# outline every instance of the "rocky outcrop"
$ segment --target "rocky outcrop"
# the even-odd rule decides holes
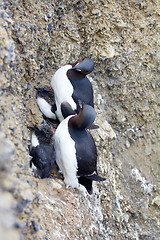
[[[0,234],[5,240],[24,239],[143,239],[158,239],[159,234],[159,215],[160,201],[159,190],[160,156],[159,117],[160,111],[159,86],[159,57],[158,53],[159,11],[158,1],[91,1],[87,0],[59,1],[29,1],[8,0],[1,2],[0,7],[0,101],[0,195]],[[49,85],[51,77],[58,67],[84,57],[91,57],[95,63],[95,70],[89,75],[94,89],[96,115],[96,122],[101,128],[92,131],[98,150],[98,169],[101,175],[108,179],[103,183],[95,183],[93,196],[83,195],[76,190],[67,188],[61,180],[49,178],[45,179],[35,178],[29,166],[30,158],[28,148],[30,141],[30,133],[27,126],[40,124],[43,120],[42,116],[36,104],[34,86]]]

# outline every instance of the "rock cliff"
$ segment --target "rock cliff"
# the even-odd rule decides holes
[[[158,239],[160,235],[160,216],[159,212],[160,204],[159,186],[160,168],[160,131],[159,127],[160,109],[159,80],[160,66],[159,68],[160,57],[158,51],[159,47],[160,9],[157,0],[148,1],[142,0],[120,1],[100,0],[74,0],[70,1],[30,0],[2,0],[0,5],[0,144],[0,234],[3,240],[32,239],[36,240],[49,239],[96,239],[138,239],[143,240]],[[103,183],[94,183],[94,194],[85,196],[76,190],[67,188],[63,181],[51,178],[45,179],[35,178],[29,166],[30,158],[28,148],[30,141],[30,133],[27,127],[39,124],[44,120],[36,104],[34,86],[49,85],[51,77],[59,67],[87,56],[95,61],[95,69],[90,75],[90,79],[93,85],[96,115],[96,122],[101,128],[92,131],[98,150],[98,170],[107,180]]]

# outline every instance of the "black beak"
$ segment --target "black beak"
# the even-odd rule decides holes
[[[73,67],[68,70],[76,70],[77,69],[75,65],[74,67]]]
[[[75,70],[81,72],[81,69],[80,69],[76,66],[73,67],[68,70]]]

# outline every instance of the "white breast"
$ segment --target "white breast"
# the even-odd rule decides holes
[[[76,108],[76,104],[73,99],[72,97],[73,91],[73,87],[66,74],[68,70],[73,66],[69,65],[66,65],[58,69],[54,75],[51,80],[51,85],[54,91],[56,103],[57,109],[56,113],[60,121],[61,121],[64,119],[61,112],[61,103],[64,102],[68,102],[71,106],[74,111]]]
[[[35,134],[36,133],[32,133],[31,142],[32,147],[35,147],[39,145],[39,143],[38,139]]]
[[[68,123],[69,119],[73,116],[69,116],[60,123],[54,135],[55,141],[56,161],[58,165],[64,176],[64,180],[66,184],[72,187],[78,187],[79,186],[77,176],[77,161],[76,156],[75,143],[70,136],[69,132],[68,131]]]
[[[48,118],[54,119],[54,120],[56,119],[56,115],[51,111],[51,105],[44,99],[40,97],[39,96],[36,100],[41,112]]]

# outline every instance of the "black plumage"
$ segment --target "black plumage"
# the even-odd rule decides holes
[[[97,151],[95,143],[93,138],[89,131],[86,129],[94,122],[95,118],[95,112],[93,108],[91,106],[87,105],[82,105],[82,107],[79,112],[79,114],[74,116],[70,118],[68,124],[69,128],[69,132],[71,137],[75,143],[76,155],[78,167],[77,174],[79,183],[83,185],[84,185],[90,195],[92,192],[92,181],[103,181],[106,179],[99,176],[98,177],[97,166]]]
[[[35,132],[32,133],[32,137],[30,149],[30,154],[32,157],[31,162],[30,160],[30,165],[34,164],[37,169],[37,171],[38,175],[42,178],[48,177],[50,174],[54,166],[55,162],[55,151],[53,141],[53,134],[49,126],[45,125],[47,126],[36,127],[38,126],[33,127],[29,127]],[[35,144],[33,136],[33,134],[36,136],[38,144]]]
[[[92,60],[88,58],[86,58],[80,61],[75,64],[72,64],[73,67],[67,71],[67,76],[70,81],[72,85],[74,90],[73,91],[72,97],[74,100],[77,105],[78,103],[79,98],[84,104],[91,105],[93,108],[94,106],[93,90],[92,85],[88,78],[85,76],[88,74],[94,69],[94,64]],[[77,112],[78,114],[78,111]]]

